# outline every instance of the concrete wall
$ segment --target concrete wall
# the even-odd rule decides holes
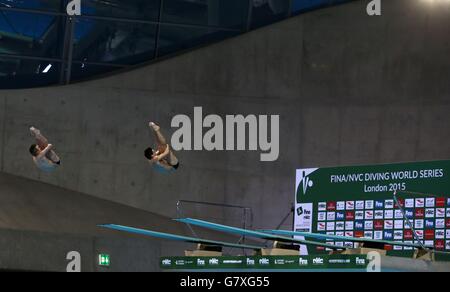
[[[450,3],[432,4],[425,1],[392,0],[383,2],[383,16],[369,18],[365,12],[365,0],[306,14],[163,62],[111,77],[68,86],[0,92],[0,135],[1,171],[40,181],[168,216],[175,216],[176,200],[186,199],[247,205],[254,208],[254,227],[274,228],[289,210],[293,197],[295,168],[442,159],[449,158],[450,101],[450,42]],[[143,158],[142,151],[154,140],[146,126],[149,120],[159,121],[168,135],[174,131],[168,127],[175,114],[192,114],[194,106],[202,106],[206,114],[279,114],[281,119],[281,156],[275,163],[259,163],[259,152],[179,152],[182,168],[172,176],[162,176],[153,172]],[[63,159],[63,167],[53,175],[40,174],[32,164],[26,150],[31,142],[27,129],[31,125],[37,126],[52,140]],[[222,211],[212,212],[204,209],[202,215],[220,220],[230,216]]]
[[[66,272],[68,264],[73,260],[67,260],[68,252],[77,251],[80,255],[81,272],[150,272],[159,271],[159,258],[161,255],[161,247],[159,243],[154,241],[142,239],[116,238],[85,236],[24,231],[4,230],[0,230],[0,270]],[[111,264],[108,268],[99,266],[97,260],[98,254],[106,254],[110,255]]]
[[[65,271],[68,263],[66,256],[69,251],[78,251],[81,255],[82,271],[159,271],[159,257],[164,256],[183,256],[185,250],[191,250],[195,248],[194,244],[164,240],[143,236],[113,231],[98,227],[99,224],[111,223],[188,236],[193,236],[191,230],[184,224],[178,223],[166,217],[109,201],[35,181],[6,174],[0,172],[0,270]],[[232,242],[237,243],[240,238],[206,230],[196,229],[196,234],[201,238]],[[111,255],[112,265],[107,269],[100,268],[96,262],[99,252]],[[230,254],[242,254],[242,250],[232,249],[223,250]],[[252,244],[256,242],[246,242]]]

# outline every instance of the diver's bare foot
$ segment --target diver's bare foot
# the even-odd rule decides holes
[[[40,130],[36,129],[35,127],[31,127],[30,130],[30,131],[33,136],[37,136],[40,135]]]
[[[160,130],[160,126],[156,125],[154,122],[150,122],[149,125],[154,131],[158,131]]]

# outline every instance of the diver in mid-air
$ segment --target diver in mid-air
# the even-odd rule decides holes
[[[178,169],[180,164],[177,158],[171,149],[165,138],[162,134],[159,126],[152,122],[150,122],[148,127],[152,128],[154,133],[155,133],[157,146],[154,149],[150,147],[145,150],[145,156],[149,161],[152,165],[155,170],[162,173],[169,173],[174,171]]]
[[[36,144],[31,145],[29,150],[32,156],[33,160],[36,165],[41,171],[48,172],[52,172],[58,168],[62,164],[60,159],[53,149],[53,145],[48,143],[48,141],[41,133],[37,128],[31,127],[30,130],[31,134],[36,140]]]

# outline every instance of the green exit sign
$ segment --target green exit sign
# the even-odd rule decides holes
[[[98,264],[101,266],[109,267],[110,265],[110,256],[107,254],[99,254],[98,259]]]

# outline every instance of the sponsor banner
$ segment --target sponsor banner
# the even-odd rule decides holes
[[[435,237],[435,230],[425,230],[425,240],[433,240]]]
[[[435,206],[435,198],[426,198],[425,203],[425,207],[430,208],[434,208]]]
[[[404,208],[405,204],[404,199],[398,198],[397,200],[401,207]],[[400,207],[396,204],[398,203],[394,201],[395,205],[394,203],[394,208],[397,209]]]
[[[352,221],[349,221],[345,222],[345,230],[349,231],[353,231],[354,229],[354,222]]]
[[[382,220],[375,220],[374,223],[374,229],[377,230],[383,230],[384,228],[384,221]]]
[[[317,230],[320,231],[326,231],[326,223],[324,222],[318,222],[317,225]]]
[[[393,229],[394,227],[394,221],[392,220],[385,220],[384,223],[384,229],[389,230]]]
[[[407,250],[413,250],[413,247],[409,247],[405,246],[404,248],[405,252]],[[408,244],[413,244],[413,241],[403,241]]]
[[[405,212],[405,217],[408,219],[413,219],[415,214],[414,210],[410,209],[406,209]]]
[[[376,200],[375,203],[375,209],[384,209],[384,201],[382,200]]]
[[[388,199],[390,200],[385,200],[385,209],[393,209],[394,207],[394,200]]]
[[[418,220],[414,220],[414,228],[417,229],[423,229],[424,227],[424,220],[422,219],[416,219]]]
[[[424,208],[425,206],[425,199],[423,198],[418,198],[416,199],[415,200],[415,208]]]
[[[406,229],[410,229],[412,228],[411,224],[414,223],[410,221],[412,220],[405,220],[404,223],[404,228]]]
[[[346,220],[348,221],[355,220],[355,215],[354,211],[346,211]]]
[[[403,231],[399,230],[395,230],[397,231],[394,231],[394,240],[403,240]]]
[[[425,211],[425,218],[435,218],[435,209],[433,208],[427,208]]]
[[[353,201],[346,201],[346,210],[354,210],[355,208],[355,202]]]
[[[374,209],[374,200],[366,200],[365,203],[365,209],[367,210]]]
[[[326,221],[326,214],[328,213],[324,212],[319,212],[318,215],[318,221]]]
[[[364,210],[365,205],[364,201],[356,201],[355,206],[356,204],[356,210]]]
[[[296,204],[296,218],[295,223],[294,230],[303,230],[308,232],[312,232],[313,218],[313,204],[311,203],[303,203],[301,204]]]
[[[327,202],[327,211],[336,211],[336,202]]]
[[[446,229],[450,229],[450,204],[450,200],[447,196],[450,192],[450,161],[425,162],[364,166],[325,168],[319,168],[297,171],[296,184],[296,204],[313,204],[313,208],[309,208],[312,222],[311,227],[303,228],[320,232],[363,232],[367,236],[370,232],[373,238],[391,238],[397,240],[415,240],[410,231],[405,231],[412,228],[422,234],[422,238],[431,238],[426,240],[434,243],[438,240],[445,240],[447,234]],[[302,212],[295,212],[295,229],[299,226],[298,221]],[[406,191],[416,192],[425,194],[419,196],[412,194]],[[394,200],[394,192],[400,205]],[[409,226],[408,219],[414,226]]]
[[[443,229],[438,229],[436,230],[435,231],[435,238],[438,239],[445,239],[445,230]]]
[[[325,202],[319,202],[318,205],[318,211],[326,211],[327,205],[327,203]]]
[[[444,197],[439,197],[441,198],[437,198],[436,201],[436,207],[442,208],[446,207],[446,198]]]
[[[425,240],[424,245],[430,247],[434,247],[434,241],[432,240]]]
[[[431,229],[435,228],[435,220],[433,219],[426,219],[425,222],[425,228],[427,229]]]
[[[393,240],[393,231],[389,231],[385,230],[384,233],[383,238],[384,236],[384,240]]]
[[[336,220],[336,213],[334,212],[327,212],[327,221],[332,221]]]
[[[355,214],[355,219],[358,220],[364,220],[364,211],[356,211]]]
[[[252,270],[274,270],[278,269],[283,270],[291,270],[338,269],[348,269],[365,271],[368,263],[364,255],[315,255],[313,256],[255,256],[249,257],[239,256],[233,257],[229,256],[223,257],[164,257],[160,259],[160,268],[163,270],[218,270],[216,269],[225,270],[247,269]]]
[[[439,229],[440,228],[445,228],[445,219],[436,219],[435,224],[435,228]]]
[[[411,230],[404,230],[404,240],[413,240],[414,238],[413,231]]]
[[[410,209],[415,207],[414,200],[415,199],[406,199],[405,202],[405,208],[410,208]]]
[[[402,220],[395,220],[394,223],[394,229],[403,229],[404,227],[403,225],[404,221]]]
[[[422,230],[415,230],[416,235],[418,239],[424,239],[424,231]]]
[[[326,230],[329,231],[334,231],[335,229],[335,222],[327,222],[327,225]]]
[[[415,208],[415,218],[419,218],[423,219],[425,216],[425,209],[421,208],[417,208],[416,210]]]
[[[394,211],[392,210],[385,210],[385,213],[384,218],[387,219],[393,219],[394,217]]]
[[[344,232],[343,236],[348,237],[353,237],[354,236],[354,232],[352,231],[348,231]]]
[[[354,228],[356,230],[364,230],[364,221],[355,221]]]
[[[402,219],[404,218],[403,214],[401,210],[395,210],[395,219]]]
[[[345,230],[345,222],[343,221],[338,221],[340,222],[336,222],[336,230],[340,231]]]
[[[398,251],[404,250],[403,249],[403,247],[402,246],[394,245],[393,250]]]
[[[443,240],[436,240],[435,242],[435,246],[436,250],[444,250],[445,248],[445,241]]]
[[[446,214],[446,209],[444,208],[436,208],[436,218],[445,218]]]
[[[382,210],[375,210],[374,213],[374,218],[377,219],[384,219],[384,211]]]
[[[383,238],[383,231],[374,231],[374,239],[377,240],[382,240]]]

